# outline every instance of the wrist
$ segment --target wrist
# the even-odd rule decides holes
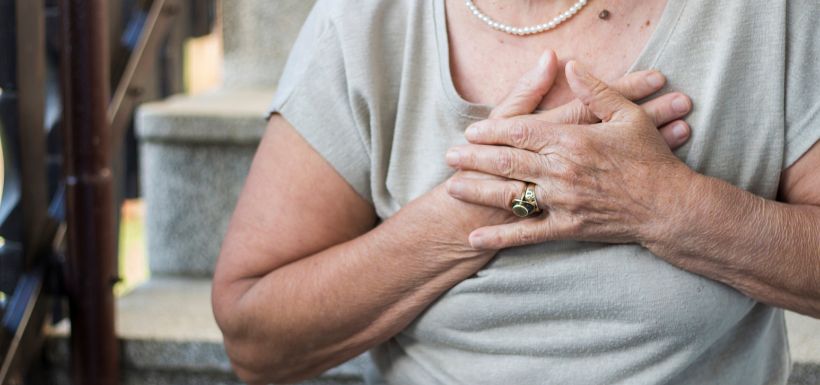
[[[471,214],[467,204],[453,198],[442,189],[437,188],[432,191],[410,202],[390,218],[375,229],[371,238],[378,243],[389,242],[393,245],[381,245],[396,248],[398,255],[411,260],[415,260],[434,270],[448,269],[462,261],[468,261],[476,259],[487,259],[496,253],[475,249],[470,246],[468,238],[470,233],[480,221]]]
[[[639,234],[639,243],[657,255],[660,250],[666,250],[672,245],[678,242],[679,238],[696,224],[692,219],[697,216],[696,211],[699,202],[707,198],[703,195],[708,191],[709,178],[696,172],[681,162],[671,170],[665,172],[665,178],[659,178],[659,187],[654,190],[654,201],[651,219],[643,225]]]

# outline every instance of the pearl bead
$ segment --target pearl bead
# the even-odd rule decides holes
[[[532,26],[516,27],[503,23],[494,20],[480,11],[475,5],[472,0],[465,0],[466,6],[474,16],[485,23],[493,29],[519,36],[539,33],[553,29],[565,21],[571,18],[576,14],[587,4],[588,0],[579,0],[571,7],[554,18],[549,22]]]

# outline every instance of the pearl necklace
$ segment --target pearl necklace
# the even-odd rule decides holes
[[[586,5],[588,0],[579,0],[570,8],[546,23],[525,27],[514,27],[494,20],[480,11],[475,5],[472,0],[465,0],[466,5],[473,15],[485,23],[490,27],[496,30],[519,36],[541,33],[555,28],[572,17]]]

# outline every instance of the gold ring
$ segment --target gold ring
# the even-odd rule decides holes
[[[521,197],[513,200],[511,206],[512,211],[516,216],[524,218],[540,212],[536,198],[535,190],[535,184],[532,183],[528,183],[526,188]]]

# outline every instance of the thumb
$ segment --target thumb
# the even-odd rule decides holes
[[[575,61],[569,61],[566,67],[566,76],[571,89],[578,99],[586,105],[592,113],[604,122],[612,120],[622,120],[639,112],[640,108],[602,81],[598,79],[589,73],[584,66]]]
[[[556,54],[551,50],[547,50],[541,56],[536,67],[525,74],[519,79],[511,91],[493,110],[490,115],[490,118],[507,118],[519,115],[528,114],[532,113],[540,103],[555,81],[558,70],[558,60]]]

